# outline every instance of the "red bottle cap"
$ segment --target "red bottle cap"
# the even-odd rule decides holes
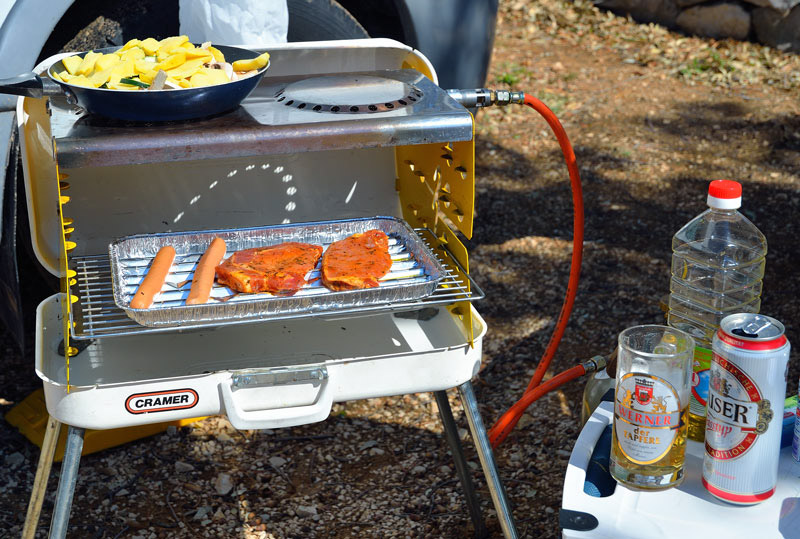
[[[740,183],[730,180],[716,180],[711,182],[709,186],[707,204],[713,208],[722,209],[738,209],[741,205],[742,187]]]

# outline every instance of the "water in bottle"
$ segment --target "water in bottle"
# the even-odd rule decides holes
[[[745,312],[759,313],[767,247],[766,239],[756,226],[737,210],[741,205],[742,186],[737,182],[728,180],[717,180],[710,183],[707,201],[709,208],[680,229],[673,237],[668,325],[685,331],[695,338],[696,344],[693,364],[692,387],[689,411],[689,438],[698,441],[703,441],[705,432],[705,410],[708,393],[708,377],[712,354],[711,343],[722,319],[729,314]]]

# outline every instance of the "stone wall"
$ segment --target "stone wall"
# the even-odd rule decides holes
[[[672,29],[679,29],[689,34],[720,39],[731,38],[742,40],[750,39],[783,50],[800,51],[800,0],[594,0],[597,5],[618,13],[629,14],[637,21],[657,23]]]

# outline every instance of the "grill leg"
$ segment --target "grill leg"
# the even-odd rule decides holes
[[[471,382],[468,381],[458,387],[459,392],[465,411],[471,433],[499,520],[505,539],[517,539],[518,535],[504,488],[495,463],[491,446],[479,412],[477,402]]]
[[[455,468],[463,488],[468,508],[475,532],[475,538],[483,538],[488,536],[487,530],[481,514],[479,499],[476,493],[458,434],[458,429],[452,414],[451,408],[445,391],[434,392],[439,412],[444,428],[444,433],[454,460]]]
[[[68,431],[66,445],[51,523],[49,538],[54,539],[64,539],[66,535],[79,465],[84,439],[84,429],[76,427],[69,426]]]
[[[48,420],[43,441],[32,492],[29,503],[22,535],[22,539],[33,539],[38,526],[41,510],[45,495],[58,439],[60,431],[61,423],[52,416],[48,416]]]

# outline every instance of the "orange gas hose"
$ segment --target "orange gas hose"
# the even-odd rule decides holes
[[[524,94],[524,104],[536,110],[547,122],[557,139],[563,154],[570,178],[573,202],[573,246],[570,273],[563,305],[556,324],[545,351],[521,399],[505,412],[489,431],[489,438],[493,447],[497,447],[513,429],[528,406],[542,395],[560,384],[580,376],[585,372],[581,366],[579,374],[575,366],[539,386],[555,354],[570,316],[578,286],[582,257],[584,216],[581,180],[574,153],[566,133],[555,114],[542,102],[529,94]],[[566,379],[558,378],[568,373],[573,373]],[[555,385],[551,384],[556,379],[564,380]],[[529,393],[536,396],[530,398]],[[536,387],[536,394],[532,393]]]
[[[585,367],[579,364],[568,369],[530,390],[525,392],[522,398],[515,403],[500,419],[492,428],[489,435],[490,442],[494,448],[507,437],[527,408],[540,397],[566,383],[585,374]]]

